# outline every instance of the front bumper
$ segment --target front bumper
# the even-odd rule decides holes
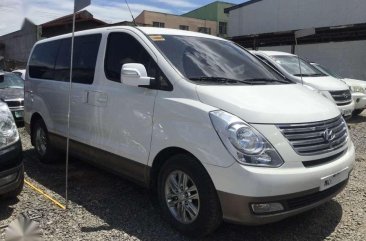
[[[352,97],[354,101],[355,105],[355,110],[362,109],[366,109],[366,94],[360,93],[352,93]]]
[[[342,115],[345,119],[350,118],[352,115],[353,110],[354,112],[355,106],[355,102],[353,101],[350,103],[345,105],[341,105],[337,104],[338,107]]]
[[[235,223],[250,225],[259,225],[278,221],[311,209],[323,203],[328,201],[344,189],[347,183],[348,179],[342,181],[334,186],[320,192],[321,179],[345,169],[349,171],[348,176],[353,168],[355,157],[355,150],[353,145],[350,141],[347,151],[343,154],[330,162],[325,164],[308,168],[296,164],[298,162],[286,163],[281,168],[264,168],[243,166],[236,163],[229,168],[206,167],[213,180],[215,186],[218,191],[218,195],[221,205],[224,220]],[[274,202],[283,204],[284,210],[280,212],[260,215],[253,213],[251,204],[264,203],[274,203]]]
[[[0,195],[5,194],[12,191],[17,189],[23,182],[24,174],[24,170],[22,158],[22,150],[21,143],[19,140],[17,143],[8,147],[4,149],[0,150]]]

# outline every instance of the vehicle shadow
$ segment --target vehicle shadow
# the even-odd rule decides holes
[[[122,231],[141,240],[191,240],[177,232],[161,219],[159,212],[148,191],[128,181],[82,162],[71,158],[69,172],[69,199],[74,203],[81,206],[93,215],[103,220],[104,224],[98,225],[91,224],[87,221],[79,223],[80,231],[85,234],[102,231],[115,230]],[[308,240],[319,241],[324,239],[330,235],[341,220],[342,214],[342,207],[337,201],[332,201],[311,211],[274,224],[253,227],[228,224],[224,224],[213,234],[201,240]],[[53,164],[41,164],[35,157],[35,152],[32,149],[25,151],[25,170],[28,176],[45,187],[64,197],[65,169],[64,162]]]
[[[348,122],[348,123],[352,124],[356,124],[366,122],[366,116],[362,115],[356,115],[358,116],[354,116],[346,122]]]

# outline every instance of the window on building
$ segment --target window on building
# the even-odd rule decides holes
[[[189,26],[185,25],[179,25],[179,29],[184,30],[189,30]]]
[[[203,27],[199,27],[198,30],[198,32],[209,34],[211,34],[211,28]]]
[[[219,34],[227,34],[227,22],[219,22]]]
[[[163,27],[165,27],[165,23],[161,22],[153,22],[153,27],[165,28]]]
[[[171,90],[172,87],[165,76],[156,63],[145,49],[135,38],[130,35],[126,33],[111,33],[108,38],[106,54],[105,61],[105,73],[107,78],[112,81],[120,82],[120,75],[123,64],[130,63],[139,63],[144,65],[147,71],[148,77],[154,77],[156,81],[155,84],[156,84],[155,88],[163,90]]]

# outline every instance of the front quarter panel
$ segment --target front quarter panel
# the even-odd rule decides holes
[[[225,148],[213,127],[209,116],[209,112],[215,110],[215,108],[193,99],[162,97],[156,99],[156,104],[154,114],[153,134],[152,139],[151,154],[149,160],[149,166],[152,166],[153,161],[159,152],[170,147],[176,147],[184,149],[192,154],[203,163],[217,166],[226,167],[232,165],[235,161]]]

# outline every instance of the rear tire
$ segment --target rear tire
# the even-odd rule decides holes
[[[353,116],[357,116],[361,114],[364,110],[365,109],[356,109],[358,110],[354,110],[352,113]]]
[[[161,169],[159,174],[157,191],[159,204],[164,218],[171,224],[171,226],[187,236],[196,237],[201,237],[211,233],[222,223],[222,212],[216,190],[205,168],[192,156],[185,154],[178,154],[168,159]]]
[[[42,163],[51,163],[55,161],[56,157],[56,155],[54,149],[51,145],[47,128],[42,120],[37,120],[37,122],[35,123],[31,133],[32,133],[32,143],[34,144],[35,150],[39,159]]]

